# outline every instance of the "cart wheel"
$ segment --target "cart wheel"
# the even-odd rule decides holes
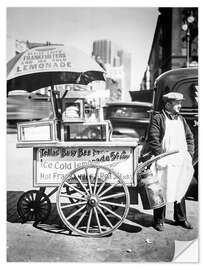
[[[41,221],[45,221],[48,217],[50,213],[51,209],[51,204],[48,196],[44,193],[39,197],[41,198],[37,198],[38,191],[36,190],[31,190],[22,194],[17,203],[17,211],[23,222],[30,221],[34,221],[38,222]]]
[[[130,202],[128,189],[126,185],[119,175],[107,167],[96,165],[86,165],[72,170],[63,180],[58,190],[56,202],[59,215],[65,225],[71,230],[83,236],[88,236],[101,237],[109,234],[118,228],[126,217],[128,212]]]

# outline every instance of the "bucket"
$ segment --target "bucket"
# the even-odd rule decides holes
[[[154,209],[159,208],[165,205],[166,203],[165,193],[163,188],[160,184],[157,178],[153,176],[151,170],[145,170],[145,171],[139,174],[140,180],[138,184],[138,190],[140,194],[141,199],[143,206],[144,209]]]

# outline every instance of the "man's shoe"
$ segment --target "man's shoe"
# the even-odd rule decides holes
[[[176,221],[176,224],[182,226],[184,228],[189,229],[193,229],[193,226],[186,220],[182,221]]]
[[[164,231],[164,224],[162,223],[156,223],[155,222],[154,227],[157,231]]]

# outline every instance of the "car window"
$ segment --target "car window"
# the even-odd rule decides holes
[[[176,86],[175,91],[183,94],[184,98],[183,102],[182,103],[182,107],[185,108],[197,108],[198,106],[198,82],[193,80],[189,81],[183,82],[181,82]]]
[[[114,106],[116,107],[112,107],[108,108],[108,117],[113,118],[128,118],[136,120],[136,119],[145,118],[149,118],[149,111],[148,113],[149,108],[140,107],[136,107],[118,106]]]

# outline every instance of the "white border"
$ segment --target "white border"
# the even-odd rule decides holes
[[[81,1],[76,0],[72,1],[63,1],[59,0],[55,1],[47,0],[42,1],[40,0],[35,0],[23,1],[9,0],[5,1],[3,0],[0,4],[0,14],[1,22],[0,26],[1,32],[1,48],[0,52],[1,54],[1,73],[0,77],[1,87],[0,92],[1,90],[0,98],[1,102],[0,107],[0,113],[1,127],[0,131],[1,145],[1,176],[3,175],[1,182],[0,194],[1,202],[1,210],[6,208],[6,176],[5,172],[6,164],[6,151],[5,147],[6,143],[6,129],[5,125],[6,121],[6,101],[5,94],[6,84],[5,80],[6,76],[6,41],[4,40],[6,36],[6,7],[31,7],[40,6],[38,7],[46,6],[50,7],[69,6],[81,7],[82,6],[96,6],[129,7],[174,7],[189,6],[193,7],[197,6],[201,8],[200,1],[188,0],[181,1],[176,0],[164,1],[165,0],[159,1],[154,0],[130,1],[131,0],[119,1],[106,0],[100,1],[93,0],[85,1]],[[3,220],[6,220],[6,215],[5,211],[1,211],[0,224],[0,237],[1,241],[0,252],[0,261],[2,266],[7,268],[11,267],[15,267],[15,265],[11,264],[10,265],[6,264],[6,227]],[[150,265],[158,268],[178,267],[183,266],[184,270],[193,268],[194,269],[200,269],[200,264],[196,265],[186,264],[179,264],[174,265],[168,264],[162,264]],[[103,269],[103,267],[107,268],[107,265],[100,264],[95,265],[95,264],[79,264],[73,265],[69,265],[68,267],[78,267],[78,269],[86,267],[89,269],[95,269],[95,267]],[[128,269],[129,268],[141,267],[148,268],[149,263],[144,265],[139,263],[134,264],[127,264]],[[55,269],[56,265],[54,264],[43,263],[41,266]],[[26,267],[31,267],[26,264],[18,263],[18,266],[22,268]],[[200,24],[198,25],[202,26],[201,20],[202,22],[201,16],[199,16]],[[201,59],[201,47],[199,45],[200,51],[199,55]],[[60,267],[67,267],[63,264],[60,264]],[[111,269],[116,265],[110,264]],[[119,267],[126,267],[123,263]],[[199,149],[201,149],[201,141],[200,143]],[[199,38],[201,43],[201,35]],[[200,85],[201,83],[201,75],[200,77]],[[201,221],[199,227],[201,229]],[[32,267],[36,267],[34,263]],[[201,64],[201,60],[199,61]],[[200,71],[201,73],[201,66]],[[200,36],[200,30],[199,33]],[[200,96],[201,99],[201,93]]]

